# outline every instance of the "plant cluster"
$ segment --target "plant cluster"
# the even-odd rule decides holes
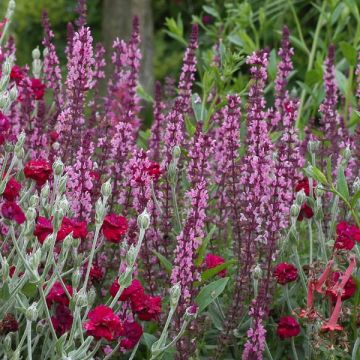
[[[245,59],[230,57],[221,42],[214,47],[200,82],[201,96],[195,91],[198,73],[199,25],[193,24],[177,86],[170,80],[164,85],[157,82],[154,99],[142,89],[139,80],[141,57],[138,19],[134,17],[132,34],[129,41],[114,39],[112,58],[113,71],[104,94],[98,88],[105,75],[105,51],[100,43],[95,44],[87,20],[86,0],[78,0],[76,21],[67,26],[67,72],[62,74],[50,22],[45,12],[43,16],[44,37],[42,47],[34,49],[32,66],[16,66],[15,45],[6,35],[16,4],[10,0],[6,16],[1,24],[0,51],[1,74],[0,83],[0,231],[0,356],[5,359],[186,359],[318,359],[326,355],[336,359],[358,359],[360,336],[358,331],[360,290],[358,276],[360,229],[360,128],[351,129],[339,109],[347,105],[346,114],[358,116],[360,109],[360,55],[351,88],[350,101],[342,101],[336,80],[335,47],[330,44],[323,66],[324,97],[319,107],[319,127],[299,132],[297,121],[304,101],[289,90],[289,81],[294,71],[290,31],[285,25],[277,55],[274,85],[269,88],[270,49],[266,48],[251,52]],[[249,70],[249,80],[241,94],[231,90],[231,79],[239,69],[238,60]],[[151,130],[142,128],[142,99],[153,103],[153,119]]]

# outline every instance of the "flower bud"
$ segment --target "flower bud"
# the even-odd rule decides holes
[[[0,109],[2,109],[4,110],[8,108],[10,101],[10,96],[8,91],[6,90],[5,90],[1,93],[0,94]]]
[[[16,4],[14,0],[10,0],[8,4],[8,6],[7,10],[11,12],[15,12],[14,11],[16,7]]]
[[[9,265],[6,258],[2,258],[1,260],[2,264],[1,271],[2,271],[3,283],[6,283],[7,279],[9,275]]]
[[[354,181],[352,186],[354,194],[358,192],[359,190],[360,192],[360,178],[358,177],[356,177]]]
[[[63,162],[59,159],[56,159],[52,166],[54,173],[56,176],[60,176],[62,175],[64,170],[64,166]]]
[[[177,169],[176,165],[172,162],[171,162],[168,167],[167,173],[167,177],[169,182],[171,185],[175,185],[177,181]]]
[[[23,148],[25,140],[25,133],[23,130],[17,138],[17,141],[15,147],[15,152],[17,151],[16,148]]]
[[[46,324],[42,321],[39,321],[36,326],[36,332],[39,336],[40,335],[44,334],[45,330],[47,330]]]
[[[72,274],[72,286],[75,290],[79,285],[81,277],[81,273],[79,269],[78,268],[74,270]]]
[[[49,234],[45,239],[42,245],[42,248],[44,252],[48,251],[52,245],[55,241],[55,237],[54,234]]]
[[[134,265],[136,260],[137,254],[136,248],[132,245],[131,245],[126,254],[126,261],[129,266],[133,266]]]
[[[129,287],[131,285],[132,279],[132,268],[128,266],[123,273],[119,275],[118,281],[119,285],[124,287],[125,288]]]
[[[80,307],[81,308],[87,306],[88,302],[86,293],[84,292],[86,291],[80,291],[79,293],[75,295],[76,297],[76,306]]]
[[[314,153],[318,150],[320,145],[319,141],[315,141],[311,140],[308,143],[307,147],[309,152],[310,153]]]
[[[170,305],[172,309],[176,308],[181,295],[181,288],[180,283],[177,283],[171,287],[170,290]]]
[[[63,212],[65,214],[69,211],[70,207],[70,205],[66,197],[64,195],[63,198],[60,200],[58,205],[59,207]]]
[[[105,208],[101,200],[102,199],[98,199],[95,205],[95,213],[96,223],[99,225],[103,223],[103,220],[105,216]]]
[[[39,49],[37,46],[34,50],[33,48],[32,54],[32,58],[35,60],[41,59],[40,58],[41,54]]]
[[[258,280],[260,280],[262,277],[262,270],[259,264],[257,264],[253,270],[252,277],[253,275],[253,279]]]
[[[62,220],[64,216],[64,214],[62,209],[56,209],[53,214],[54,218],[53,219],[53,223],[54,231],[57,232],[60,228]]]
[[[306,200],[306,195],[304,190],[302,189],[301,191],[297,192],[296,197],[296,201],[295,201],[298,206],[302,205]]]
[[[299,205],[295,204],[294,203],[291,207],[290,211],[291,215],[291,217],[296,218],[298,218],[299,212],[300,214],[300,209]]]
[[[96,291],[94,287],[92,287],[89,289],[88,296],[88,302],[90,306],[91,307],[94,303],[96,299]]]
[[[173,159],[177,160],[178,159],[180,158],[181,154],[181,149],[180,147],[176,145],[176,146],[173,147],[172,151],[172,155]]]
[[[187,308],[185,312],[185,320],[189,320],[188,321],[196,318],[197,316],[198,310],[198,306],[196,305],[192,305]]]
[[[56,141],[52,144],[52,146],[53,150],[58,151],[60,148],[60,143]]]
[[[23,148],[16,148],[15,146],[15,154],[18,159],[24,159],[25,155],[25,152]]]
[[[29,264],[32,269],[33,270],[37,270],[40,264],[41,258],[41,248],[38,248],[36,252],[31,255],[29,260]]]
[[[101,188],[101,192],[102,196],[107,198],[111,196],[111,194],[112,188],[110,178],[109,180],[102,184]]]
[[[43,203],[46,203],[47,200],[50,192],[50,187],[48,182],[46,182],[44,186],[43,186],[41,190],[40,197]]]
[[[343,157],[347,162],[351,157],[351,151],[348,145],[343,151]]]
[[[80,238],[76,239],[73,239],[72,242],[72,247],[76,249],[80,246],[81,240]]]
[[[66,236],[63,242],[63,246],[64,250],[70,249],[72,247],[73,243],[73,238],[72,234],[70,234]]]
[[[4,61],[2,68],[3,75],[8,76],[10,75],[12,69],[13,63],[13,59],[10,57]]]
[[[59,182],[59,189],[58,189],[60,194],[64,194],[66,190],[67,182],[67,176],[65,175],[63,176],[62,176]]]
[[[324,194],[324,190],[319,186],[318,185],[315,189],[315,194],[317,198],[321,198]]]
[[[33,322],[34,320],[35,322],[38,316],[37,304],[35,301],[26,311],[26,319]]]
[[[150,224],[150,216],[147,211],[146,209],[138,216],[137,223],[139,228],[145,230],[149,228]]]
[[[18,98],[18,91],[16,86],[15,85],[10,89],[9,93],[10,101],[13,102]]]

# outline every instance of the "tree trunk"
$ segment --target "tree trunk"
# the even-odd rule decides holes
[[[103,43],[107,53],[107,75],[111,70],[111,61],[112,45],[115,38],[118,37],[122,39],[128,40],[131,34],[133,16],[138,15],[140,22],[141,47],[142,57],[142,63],[140,77],[140,82],[146,91],[152,94],[154,85],[153,64],[153,44],[154,40],[153,27],[153,22],[151,0],[103,0],[103,14],[102,25]]]

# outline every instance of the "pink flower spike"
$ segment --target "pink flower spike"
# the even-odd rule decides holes
[[[328,278],[330,274],[332,266],[334,262],[334,260],[330,260],[327,265],[323,273],[320,277],[316,282],[315,286],[315,290],[320,293],[324,293],[325,292],[321,289],[322,287],[322,286]]]
[[[341,305],[342,301],[341,298],[341,294],[338,294],[336,304],[332,314],[328,322],[325,322],[321,328],[322,331],[336,331],[334,330],[342,331],[343,329],[343,327],[337,323],[340,313],[341,309]]]

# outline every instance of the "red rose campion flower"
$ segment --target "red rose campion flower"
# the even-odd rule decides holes
[[[55,282],[53,286],[50,291],[46,297],[46,299],[48,306],[50,306],[54,303],[61,304],[67,306],[69,305],[70,300],[66,294],[60,282]],[[73,292],[73,290],[71,286],[65,284],[66,288],[71,296],[72,296]]]
[[[30,79],[31,83],[31,87],[34,97],[36,100],[40,100],[43,99],[45,91],[45,86],[39,79],[35,78],[32,78]]]
[[[36,236],[38,240],[41,244],[43,244],[47,236],[53,233],[53,229],[52,222],[46,218],[41,216],[40,215],[37,219],[34,231],[34,236]]]
[[[301,221],[305,218],[309,219],[313,217],[314,215],[313,211],[311,207],[305,203],[303,204],[302,204],[298,218],[299,221]],[[295,187],[295,192],[300,192],[298,191],[304,190],[306,196],[310,196],[310,189],[309,182],[308,178],[305,178],[300,181],[299,181]],[[315,187],[317,182],[313,182],[313,187]]]
[[[336,227],[336,236],[337,234],[336,240],[334,246],[337,249],[348,250],[352,250],[355,244],[355,241],[360,243],[360,229],[356,226],[343,221],[343,222],[338,223]]]
[[[2,145],[4,143],[8,136],[8,131],[10,128],[10,122],[8,118],[0,111],[0,145]]]
[[[87,234],[87,226],[86,222],[77,221],[66,217],[64,217],[62,221],[62,223],[57,235],[57,241],[61,241],[65,239],[65,237],[71,233],[74,239],[78,239],[79,238],[83,240],[86,238]]]
[[[348,281],[346,283],[344,287],[344,291],[341,296],[341,300],[346,300],[350,298],[355,294],[356,290],[356,284],[351,276]],[[342,274],[339,272],[333,272],[331,276],[330,283],[328,287],[330,289],[326,291],[327,295],[329,295],[334,303],[336,302],[337,298],[337,293],[333,292],[331,289],[338,281],[340,277]]]
[[[66,332],[70,331],[73,322],[73,318],[72,314],[70,310],[67,306],[60,304],[56,306],[55,315],[51,317],[51,320],[55,330],[58,336],[62,335]]]
[[[151,165],[148,167],[147,172],[151,178],[152,177],[156,182],[159,179],[162,174],[162,172],[161,168],[159,164],[155,162],[151,162]]]
[[[205,259],[205,263],[207,268],[210,269],[218,266],[219,265],[223,264],[225,261],[222,257],[212,254],[208,254]],[[219,276],[224,277],[226,276],[227,272],[226,268],[218,273]]]
[[[14,65],[11,70],[10,77],[11,80],[14,80],[17,85],[19,84],[24,77],[24,75],[23,71],[21,67],[17,65]]]
[[[144,293],[144,289],[141,284],[139,280],[135,279],[134,279],[129,287],[125,288],[119,298],[120,301],[124,301],[131,300],[132,298]],[[115,297],[120,287],[119,283],[118,282],[118,278],[116,278],[110,288],[110,296]]]
[[[19,327],[19,325],[14,315],[10,313],[7,313],[1,321],[0,319],[0,334],[2,335],[6,335],[11,332],[15,332],[18,331]]]
[[[298,273],[297,269],[294,265],[290,264],[284,262],[277,265],[274,270],[274,276],[276,279],[277,283],[283,285],[287,283],[292,282],[296,280],[298,276]]]
[[[161,297],[153,297],[144,293],[140,294],[140,292],[137,296],[133,296],[131,300],[131,308],[133,312],[137,314],[140,320],[147,321],[155,320],[161,312]]]
[[[102,227],[102,231],[105,238],[109,241],[114,243],[118,243],[120,242],[122,237],[126,232],[128,228],[128,223],[126,218],[120,215],[117,215],[113,213],[110,214],[106,216],[105,215],[104,221]]]
[[[24,168],[24,173],[26,177],[35,180],[38,186],[40,186],[44,185],[47,180],[51,177],[52,173],[52,169],[51,165],[48,161],[41,159],[37,159],[39,160],[32,160],[26,163],[25,167]]]
[[[5,199],[9,201],[14,201],[18,196],[20,192],[21,188],[21,184],[13,178],[10,178],[7,183],[4,191],[3,194],[2,194]]]
[[[123,326],[118,316],[115,315],[112,309],[104,305],[99,305],[89,312],[88,317],[89,320],[83,325],[88,334],[89,335],[94,336],[94,338],[98,340],[104,338],[111,341],[119,337],[123,332]]]
[[[133,322],[125,321],[123,325],[124,326],[124,330],[125,338],[121,340],[120,345],[123,349],[130,350],[134,348],[140,339],[143,333],[143,329],[142,329],[141,325],[136,322]]]
[[[92,281],[100,281],[102,280],[104,276],[104,272],[102,268],[96,264],[93,264],[90,270],[90,277]]]
[[[282,339],[289,338],[297,336],[300,332],[301,328],[300,329],[300,325],[296,319],[292,317],[288,316],[280,318],[280,319],[278,323],[277,331],[277,335]]]
[[[59,138],[59,133],[55,131],[51,131],[50,133],[49,131],[49,136],[52,144],[53,143]]]
[[[1,210],[2,214],[4,218],[17,222],[19,225],[25,222],[26,218],[24,213],[20,207],[16,202],[8,201],[7,201],[2,205]]]

